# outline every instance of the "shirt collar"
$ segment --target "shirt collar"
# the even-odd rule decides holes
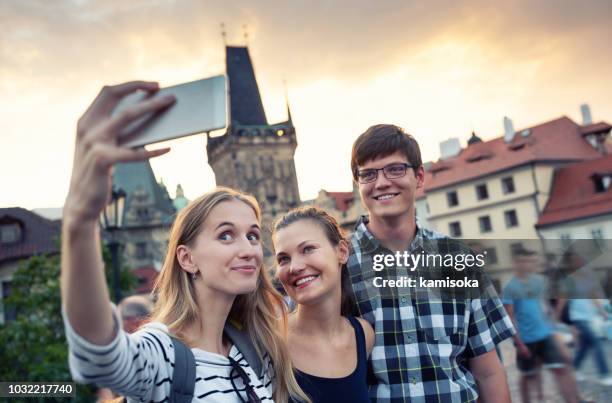
[[[356,225],[355,232],[356,237],[360,245],[361,250],[365,253],[371,253],[383,247],[380,242],[370,231],[367,227],[369,221],[369,217],[363,214],[359,219]],[[421,249],[429,253],[436,253],[436,248],[428,234],[428,232],[420,223],[419,218],[415,216],[416,232],[408,250],[410,252]]]

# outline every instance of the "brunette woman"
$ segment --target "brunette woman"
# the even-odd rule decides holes
[[[367,359],[374,345],[374,331],[365,320],[352,316],[352,292],[345,264],[348,257],[348,245],[336,220],[323,210],[312,207],[294,209],[277,221],[274,227],[273,240],[277,263],[277,275],[287,293],[297,304],[295,311],[290,315],[288,341],[290,354],[299,384],[314,403],[370,403],[367,381]]]

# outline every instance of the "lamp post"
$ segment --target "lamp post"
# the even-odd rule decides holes
[[[108,245],[111,255],[111,261],[113,272],[113,290],[115,303],[119,303],[121,299],[120,274],[119,251],[120,244],[118,240],[116,232],[123,226],[123,217],[126,194],[122,189],[113,189],[111,200],[101,215],[101,222],[104,229],[109,235],[109,240]]]

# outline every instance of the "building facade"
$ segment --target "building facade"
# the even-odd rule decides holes
[[[555,170],[569,164],[602,157],[602,150],[586,139],[585,132],[590,130],[564,117],[543,124],[507,134],[503,137],[484,142],[473,135],[467,146],[455,156],[438,161],[431,166],[425,186],[425,191],[430,211],[428,219],[438,230],[460,238],[507,239],[537,239],[541,237],[535,226],[550,196]],[[602,124],[598,136],[609,135],[610,127]]]
[[[151,290],[155,279],[162,266],[167,247],[169,232],[177,211],[163,183],[158,183],[148,160],[131,163],[118,164],[115,168],[113,178],[113,188],[122,189],[126,194],[123,222],[123,226],[114,234],[122,247],[121,255],[124,262],[138,279],[137,293],[147,292]],[[107,238],[110,234],[104,234]]]
[[[565,227],[555,226],[549,219],[556,200],[566,198],[569,188],[559,185],[567,182],[565,172],[581,172],[596,161],[601,175],[606,172],[602,165],[610,165],[608,171],[612,170],[609,159],[603,158],[612,148],[609,134],[612,127],[604,122],[578,124],[567,117],[563,117],[515,132],[509,119],[505,119],[506,132],[503,136],[484,142],[473,133],[465,148],[460,147],[447,153],[442,149],[442,158],[428,167],[424,193],[417,202],[425,200],[430,226],[453,237],[472,241],[488,251],[492,261],[491,268],[498,270],[502,280],[511,273],[509,266],[513,250],[521,246],[540,250],[544,254],[551,255],[547,247],[554,242],[548,238],[571,237],[569,227],[576,227],[568,209],[558,212],[560,220],[554,222]],[[600,225],[597,229],[585,228],[572,230],[585,238],[602,235],[605,229]],[[590,204],[596,199],[594,193],[582,191],[582,203]]]
[[[606,240],[612,239],[612,155],[606,155],[597,159],[574,164],[559,169],[554,175],[551,195],[537,223],[536,227],[548,244],[550,250],[563,250],[571,246],[574,241],[590,239],[599,244],[603,248]]]

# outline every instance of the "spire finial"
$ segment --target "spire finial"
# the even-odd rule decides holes
[[[225,28],[225,23],[221,22],[220,26],[221,28],[221,37],[222,35],[224,45],[227,45],[227,34]]]
[[[288,97],[287,83],[286,79],[283,79],[284,92],[286,104],[287,112],[287,116],[288,122],[292,123],[292,119],[289,102]]]
[[[244,31],[244,34],[245,46],[249,47],[248,46],[248,40],[249,36],[248,31],[248,26],[247,24],[243,24],[242,27]]]

